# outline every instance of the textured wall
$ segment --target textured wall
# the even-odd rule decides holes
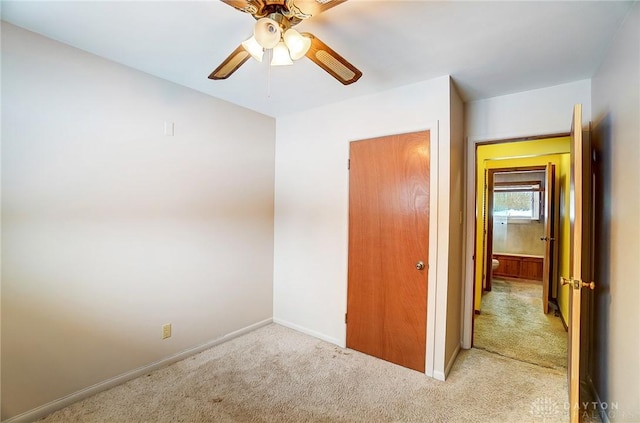
[[[545,243],[539,239],[544,236],[544,223],[537,221],[529,221],[520,223],[504,222],[494,219],[494,228],[493,249],[494,253],[518,254],[539,255],[544,255],[545,251]]]
[[[78,50],[2,22],[2,418],[5,419],[272,317],[274,120]],[[161,325],[173,323],[173,337],[161,341]],[[164,136],[164,120],[175,122],[175,137]]]

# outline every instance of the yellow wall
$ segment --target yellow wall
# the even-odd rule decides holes
[[[476,204],[476,211],[477,223],[476,227],[475,294],[475,310],[479,311],[481,307],[482,293],[482,268],[486,254],[483,233],[484,209],[483,205],[487,194],[484,188],[484,173],[486,169],[534,166],[543,166],[550,162],[556,165],[556,183],[562,184],[561,195],[568,193],[568,182],[570,141],[569,137],[554,138],[478,146],[476,154],[476,191],[477,195]],[[559,258],[561,271],[568,267],[569,250],[568,239],[564,235],[568,228],[569,222],[562,212],[562,203],[567,204],[568,198],[561,199],[561,220],[559,234],[563,234],[562,238],[565,242],[560,242],[560,251]],[[562,290],[559,295],[560,307],[566,322],[568,306],[566,291]]]
[[[560,211],[559,246],[559,267],[560,271],[559,276],[563,276],[568,277],[570,273],[570,226],[569,206],[570,196],[570,154],[563,154],[561,161],[560,184]],[[560,286],[558,290],[558,301],[561,313],[565,322],[568,322],[569,312],[569,286]]]

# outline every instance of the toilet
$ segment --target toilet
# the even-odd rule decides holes
[[[498,260],[494,258],[492,260],[492,270],[498,269],[497,268],[499,265],[499,260]]]

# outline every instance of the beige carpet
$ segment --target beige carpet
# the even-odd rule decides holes
[[[46,423],[63,422],[311,422],[545,422],[567,421],[568,417],[564,404],[566,393],[564,372],[532,365],[475,349],[461,352],[446,382],[440,382],[419,373],[351,350],[347,350],[277,325],[273,324],[251,333],[67,407],[43,419]]]
[[[482,313],[476,317],[474,324],[474,347],[542,366],[566,370],[567,360],[567,334],[559,317],[555,317],[553,313],[546,314],[542,313],[542,285],[520,282],[511,282],[495,279],[492,284],[492,291],[485,293],[482,298]]]

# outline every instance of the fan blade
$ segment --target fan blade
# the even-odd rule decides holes
[[[307,33],[300,34],[311,39],[311,46],[306,54],[307,57],[343,84],[348,85],[354,83],[362,76],[362,72],[312,34]]]
[[[345,2],[346,0],[293,0],[295,7],[299,9],[302,13],[309,15],[314,16],[333,7]]]
[[[241,45],[233,51],[208,77],[210,79],[217,80],[226,79],[232,74],[243,64],[252,56],[248,53]]]

